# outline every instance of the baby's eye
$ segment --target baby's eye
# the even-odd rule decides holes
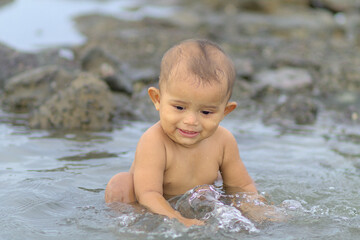
[[[184,108],[180,106],[173,106],[178,110],[183,110]]]
[[[211,114],[211,112],[209,111],[201,111],[202,114],[207,115]]]

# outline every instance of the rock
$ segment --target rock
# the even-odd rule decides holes
[[[159,120],[159,115],[154,106],[148,95],[148,91],[147,91],[150,86],[154,86],[154,84],[150,84],[143,87],[141,91],[134,93],[131,99],[131,100],[133,104],[133,108],[132,112],[136,118],[136,119],[144,121],[155,121]]]
[[[133,90],[132,85],[129,79],[121,70],[121,65],[120,61],[115,58],[115,57],[108,53],[104,50],[98,47],[96,47],[91,49],[85,53],[81,60],[81,64],[82,70],[87,71],[105,80],[113,91],[118,91],[127,93],[131,94]]]
[[[240,78],[241,79],[237,79],[234,83],[231,99],[238,102],[240,105],[248,99],[249,99],[255,94],[254,89],[251,85],[251,84],[246,81],[245,80]]]
[[[248,78],[254,74],[254,70],[253,61],[252,63],[251,59],[245,58],[235,58],[233,61],[236,72],[238,77],[247,78]]]
[[[288,66],[297,68],[314,69],[319,69],[327,54],[328,46],[324,45],[323,41],[315,39],[299,40],[289,40],[283,41],[279,44],[273,48],[265,50],[263,56],[265,58],[268,60],[271,66],[279,68],[281,67]]]
[[[128,68],[123,70],[127,72],[127,74],[133,83],[134,84],[145,84],[154,83],[158,82],[159,78],[159,69],[157,69],[149,67],[146,67],[142,68]]]
[[[0,8],[14,1],[12,0],[0,0]]]
[[[308,88],[312,85],[313,81],[312,77],[306,69],[294,68],[289,67],[280,68],[275,70],[265,70],[258,73],[254,75],[255,88],[257,92],[264,91],[262,90],[267,89],[276,90],[282,92],[293,92],[307,88]]]
[[[36,55],[39,66],[54,65],[58,66],[68,71],[75,71],[79,69],[80,67],[79,63],[76,60],[75,52],[70,48],[65,47],[61,47],[59,48],[55,48],[47,49],[43,50]]]
[[[272,14],[276,12],[280,8],[288,5],[303,6],[307,5],[308,0],[270,0],[272,1],[264,0],[242,0],[238,1],[226,0],[202,0],[203,4],[208,6],[215,11],[224,12],[236,11],[239,12],[255,12],[268,14]]]
[[[241,4],[237,6],[243,10],[248,11],[260,12],[265,13],[274,13],[279,7],[280,1],[276,0],[269,1],[263,0],[247,0],[243,1],[236,1],[240,3]]]
[[[22,112],[26,112],[38,106],[59,90],[64,88],[75,78],[74,75],[56,66],[46,66],[44,67],[38,68],[24,72],[21,74],[15,76],[7,81],[4,90],[3,98],[2,102],[3,108],[9,111]]]
[[[318,8],[322,8],[327,10],[333,13],[343,12],[352,11],[358,11],[360,8],[360,2],[356,0],[344,0],[340,1],[336,0],[310,0],[309,3],[311,7]]]
[[[113,97],[114,115],[113,119],[114,117],[115,122],[120,122],[123,120],[143,120],[143,118],[139,118],[135,113],[134,108],[135,110],[134,103],[128,95],[123,93],[118,92],[114,92],[112,93]]]
[[[359,105],[351,105],[347,107],[345,113],[345,117],[351,121],[351,122],[356,123],[360,123],[360,109]]]
[[[321,91],[321,92],[325,94],[343,92],[350,91],[360,92],[360,59],[359,57],[360,51],[354,48],[351,53],[337,52],[337,51],[328,56],[325,63],[324,62],[320,71],[320,76],[317,84]]]
[[[26,71],[45,66],[55,65],[69,71],[73,71],[79,68],[78,65],[75,61],[75,59],[71,59],[65,58],[63,54],[64,50],[68,52],[73,50],[63,48],[57,49],[47,49],[40,52],[36,54],[28,53],[23,53],[10,48],[0,43],[0,88],[2,88],[9,79],[14,76]]]
[[[80,130],[107,130],[111,128],[111,123],[113,111],[113,102],[112,95],[107,85],[101,80],[89,74],[84,73],[71,83],[70,86],[60,91],[54,95],[35,111],[32,114],[29,121],[29,125],[31,128],[52,129],[60,129],[71,130],[75,129]]]
[[[283,95],[280,99],[280,103],[263,118],[264,123],[269,124],[274,124],[272,123],[283,125],[293,124],[293,123],[301,125],[306,125],[313,124],[316,120],[317,115],[318,111],[318,104],[311,98],[299,95],[296,95],[292,97],[287,97]]]
[[[333,17],[330,13],[318,11],[319,12],[310,12],[305,9],[293,9],[273,15],[265,15],[245,13],[237,15],[234,19],[237,24],[237,29],[246,34],[260,34],[266,37],[268,41],[275,37],[288,40],[292,39],[307,39],[311,38],[311,34],[322,35],[327,34],[328,30],[333,30],[335,22]]]
[[[146,19],[138,21],[131,21],[121,20],[115,17],[96,15],[85,15],[74,18],[78,30],[88,38],[88,42],[77,49],[78,56],[84,56],[85,53],[95,47],[100,48],[121,60],[121,64],[129,66],[135,69],[144,69],[150,66],[155,69],[159,69],[160,62],[163,55],[170,47],[182,40],[193,37],[200,37],[200,35],[194,36],[194,30],[192,29],[173,27],[171,24],[167,25],[163,23],[165,21],[156,21],[156,19]],[[168,18],[166,22],[172,22]]]
[[[3,87],[8,79],[15,75],[38,66],[38,61],[36,55],[32,54],[21,53],[10,48],[0,43],[0,88],[4,88]]]

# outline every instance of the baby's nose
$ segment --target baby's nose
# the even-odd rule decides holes
[[[183,121],[185,124],[192,125],[197,125],[198,123],[197,117],[195,113],[188,113],[185,117]]]

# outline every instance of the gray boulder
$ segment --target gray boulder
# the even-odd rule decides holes
[[[310,0],[310,5],[315,8],[321,8],[326,9],[334,13],[340,12],[357,11],[360,9],[360,2],[356,0],[344,0],[340,1],[336,0]]]
[[[107,52],[104,49],[97,47],[87,50],[81,60],[81,64],[82,70],[89,72],[105,80],[111,89],[111,90],[115,91],[124,92],[130,94],[132,93],[132,85],[129,79],[121,70],[122,65],[118,59]]]
[[[4,88],[3,87],[8,79],[15,75],[38,66],[38,60],[36,56],[37,55],[31,54],[21,53],[12,49],[1,43],[0,44],[0,88]]]
[[[317,116],[319,108],[317,102],[311,98],[299,95],[296,95],[292,97],[287,97],[283,96],[283,98],[278,105],[267,114],[263,119],[264,123],[268,124],[289,125],[295,124],[302,125],[307,125],[315,123]]]
[[[12,0],[0,0],[0,7],[6,6],[5,5],[10,3],[14,1]]]
[[[306,69],[285,67],[274,70],[265,70],[258,73],[254,75],[254,79],[255,89],[258,92],[263,92],[265,88],[270,90],[268,91],[292,92],[308,88],[313,85],[313,80],[311,75]]]
[[[132,113],[134,115],[136,119],[146,121],[158,121],[159,119],[159,114],[156,110],[153,104],[148,95],[148,88],[151,86],[159,87],[155,84],[150,84],[146,86],[143,86],[142,90],[133,94],[131,98],[133,108]]]
[[[38,68],[24,72],[9,79],[5,85],[2,100],[3,108],[9,111],[22,112],[26,112],[31,110],[38,106],[59,90],[65,88],[75,77],[74,75],[56,66],[46,66],[44,67]]]
[[[50,128],[69,130],[107,130],[111,128],[111,123],[113,111],[112,96],[111,92],[105,82],[92,75],[83,73],[69,85],[70,86],[60,91],[50,98],[38,109],[30,116],[29,125],[31,128],[52,129]]]

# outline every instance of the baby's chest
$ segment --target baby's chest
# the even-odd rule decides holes
[[[217,178],[219,169],[219,161],[218,157],[212,156],[214,157],[194,158],[189,157],[180,159],[181,158],[174,158],[169,164],[164,174],[164,192],[171,192],[180,190],[182,194],[183,193],[188,190],[196,186],[206,184],[213,184]]]

